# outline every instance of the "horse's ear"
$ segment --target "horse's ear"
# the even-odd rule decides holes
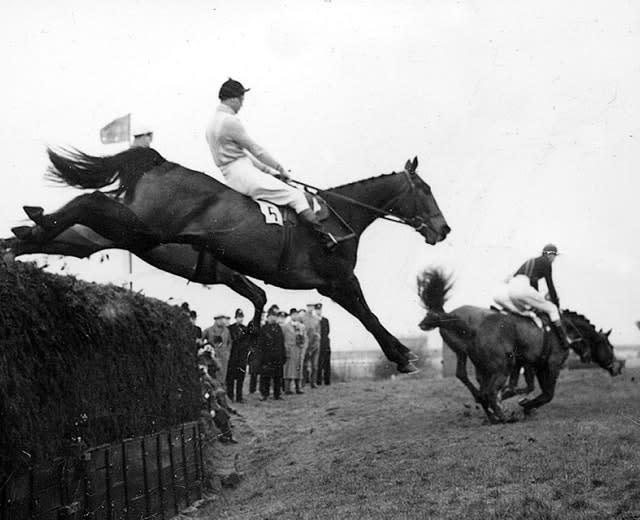
[[[407,161],[404,168],[405,171],[410,173],[412,170],[412,165],[411,160],[407,160]]]
[[[417,169],[418,164],[418,160],[417,156],[413,158],[412,170],[415,172]]]
[[[612,332],[612,329],[608,329],[610,330],[603,334],[607,337],[609,337]]]

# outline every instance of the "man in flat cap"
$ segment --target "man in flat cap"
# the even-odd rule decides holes
[[[241,308],[235,311],[235,322],[228,327],[231,340],[231,347],[226,378],[227,394],[232,401],[234,400],[239,403],[243,403],[243,387],[248,360],[250,345],[253,336],[249,332],[248,328],[244,323],[244,314]]]
[[[304,193],[280,180],[277,176],[287,180],[289,176],[284,167],[263,148],[250,138],[237,115],[243,104],[245,93],[249,91],[239,82],[230,78],[222,84],[219,93],[220,104],[206,130],[206,138],[216,166],[220,169],[228,185],[233,189],[252,198],[271,202],[277,205],[290,206],[298,215],[299,219],[313,231],[321,236],[330,250],[338,243],[335,237],[326,231],[314,212],[310,207]]]
[[[227,369],[231,346],[231,338],[228,329],[224,324],[225,317],[222,313],[218,315],[214,316],[214,324],[210,327],[204,330],[203,335],[204,340],[212,345],[216,348],[216,355],[221,366],[218,378],[221,382],[226,381],[226,377]],[[213,338],[217,336],[220,337],[222,341],[218,347],[214,346]]]
[[[317,303],[315,307],[316,314],[319,319],[320,338],[319,343],[319,354],[317,379],[316,383],[319,385],[323,384],[330,385],[331,373],[331,353],[329,333],[330,333],[330,328],[328,319],[322,315],[322,303]]]

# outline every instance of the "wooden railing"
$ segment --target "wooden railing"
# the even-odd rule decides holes
[[[0,487],[0,520],[48,519],[133,520],[156,518],[164,520],[176,515],[182,509],[202,497],[203,468],[202,445],[202,433],[198,422],[189,422],[171,429],[113,444],[95,447],[85,452],[81,459],[72,463],[60,461],[47,465],[30,466],[15,472]]]

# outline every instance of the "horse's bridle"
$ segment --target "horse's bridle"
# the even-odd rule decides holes
[[[408,187],[400,193],[382,208],[376,207],[362,202],[347,196],[338,194],[331,191],[318,188],[296,180],[290,179],[290,182],[300,185],[308,190],[312,190],[326,198],[332,197],[369,210],[379,215],[379,218],[393,222],[409,226],[419,232],[424,228],[429,228],[429,224],[420,216],[410,217],[404,217],[396,215],[388,208],[393,206],[408,194],[412,196],[414,213],[418,212],[417,188],[409,172],[405,170],[401,173],[404,174],[408,182]]]

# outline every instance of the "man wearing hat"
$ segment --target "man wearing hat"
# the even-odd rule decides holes
[[[243,387],[252,336],[249,332],[248,327],[243,323],[244,319],[244,312],[240,309],[235,310],[235,322],[228,327],[231,340],[231,347],[226,378],[227,394],[231,400],[241,403],[243,402]]]
[[[331,353],[329,333],[330,333],[330,328],[328,319],[322,315],[322,303],[317,303],[315,307],[316,314],[319,319],[320,338],[319,343],[319,356],[318,365],[317,384],[320,385],[324,383],[326,385],[330,385],[331,371]]]
[[[149,148],[153,139],[153,132],[152,128],[148,124],[141,122],[134,124],[132,131],[132,134],[134,138],[130,148],[138,147]]]
[[[281,398],[282,384],[282,368],[286,361],[286,355],[283,332],[278,322],[278,317],[279,311],[272,308],[267,312],[267,321],[263,327],[259,331],[257,342],[257,353],[259,361],[260,385],[261,400],[266,401],[270,393],[271,383],[273,380],[273,395],[276,400]]]
[[[560,317],[559,300],[552,278],[552,265],[558,254],[558,248],[551,243],[544,246],[540,256],[528,260],[520,266],[513,276],[508,279],[506,285],[506,290],[494,297],[494,301],[508,309],[517,312],[533,309],[546,313],[549,317],[553,328],[564,347],[568,349],[572,341],[566,330]],[[549,300],[545,299],[539,291],[539,282],[543,278],[547,287]]]
[[[221,366],[220,373],[218,377],[221,382],[227,381],[226,380],[227,367],[230,353],[231,344],[231,340],[228,328],[224,324],[225,316],[221,314],[214,316],[214,324],[210,327],[204,330],[203,337],[205,341],[213,345],[216,350],[216,355]],[[212,338],[219,336],[222,340],[219,346],[215,346]]]
[[[233,189],[252,198],[271,202],[277,205],[290,206],[298,215],[299,219],[325,240],[326,246],[330,249],[338,243],[334,236],[326,232],[307,201],[304,193],[280,180],[276,176],[286,179],[290,178],[284,167],[263,148],[250,138],[237,115],[243,104],[245,93],[249,91],[239,82],[230,78],[222,84],[219,93],[220,104],[206,129],[206,138],[216,166],[220,169],[228,185]]]

